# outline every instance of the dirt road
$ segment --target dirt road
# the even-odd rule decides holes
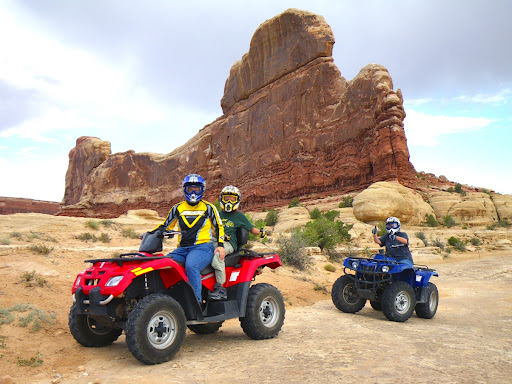
[[[57,247],[48,255],[33,254],[15,244],[0,247],[0,308],[8,308],[20,303],[30,303],[40,309],[56,315],[55,322],[36,332],[21,326],[19,321],[1,325],[6,313],[0,312],[0,383],[99,383],[118,384],[130,382],[145,383],[175,383],[200,384],[230,382],[237,383],[477,383],[512,383],[512,254],[504,252],[468,259],[458,255],[428,264],[438,270],[440,276],[434,280],[440,292],[440,304],[436,316],[429,321],[414,316],[405,323],[391,322],[368,305],[359,314],[346,314],[338,311],[332,303],[328,292],[332,283],[341,273],[338,265],[338,272],[310,272],[305,275],[283,266],[276,273],[266,272],[255,282],[271,282],[283,292],[287,310],[284,326],[277,338],[263,341],[250,340],[243,332],[237,319],[226,322],[217,334],[199,335],[188,332],[182,349],[171,362],[154,366],[146,366],[137,361],[128,351],[123,335],[111,346],[99,349],[83,348],[73,340],[67,325],[67,315],[71,304],[70,287],[77,272],[84,267],[83,258],[98,256],[97,251],[80,250],[80,254],[69,251],[73,246],[60,239]],[[28,287],[20,279],[20,272],[37,270],[47,281],[46,285]],[[35,366],[24,365],[32,359]],[[119,246],[114,238],[111,247]]]

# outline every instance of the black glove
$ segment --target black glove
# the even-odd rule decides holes
[[[266,234],[263,228],[260,228],[260,238],[264,238]]]
[[[372,231],[372,234],[376,235],[377,233],[377,228],[376,225]]]

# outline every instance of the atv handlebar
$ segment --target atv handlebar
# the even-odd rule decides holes
[[[179,235],[182,234],[182,231],[178,231],[173,230],[169,231],[166,231],[162,233],[163,237],[173,238],[175,235]]]

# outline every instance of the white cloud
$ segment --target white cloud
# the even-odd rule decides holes
[[[479,130],[488,126],[496,120],[485,118],[478,118],[458,116],[431,115],[411,110],[406,110],[406,117],[404,122],[408,145],[411,146],[434,146],[439,144],[439,137],[443,135]]]

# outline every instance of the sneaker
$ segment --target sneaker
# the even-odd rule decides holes
[[[209,299],[214,301],[218,301],[227,300],[227,293],[225,288],[221,285],[217,283],[216,283],[212,292],[209,292]]]

